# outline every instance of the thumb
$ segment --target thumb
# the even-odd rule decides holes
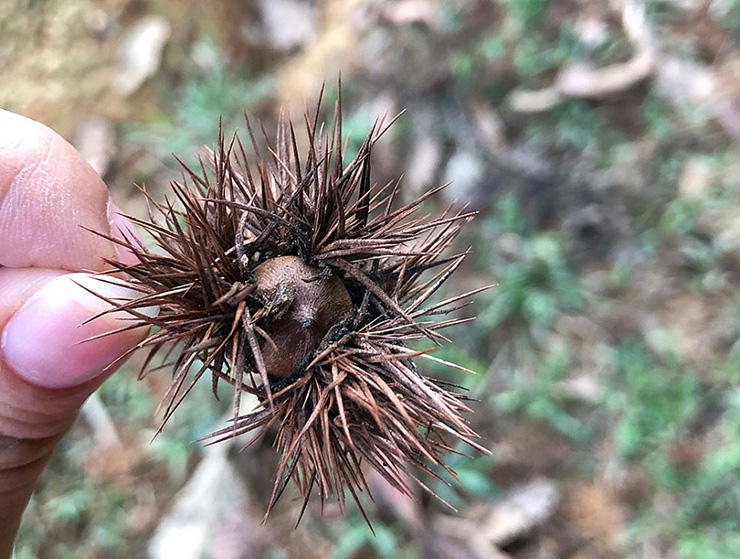
[[[110,305],[93,292],[111,300],[126,300],[138,295],[136,291],[89,274],[75,273],[55,276],[25,301],[6,323],[0,336],[0,345],[5,361],[18,376],[32,384],[46,388],[72,388],[97,378],[103,370],[141,339],[142,331],[138,330],[118,333],[91,340],[89,338],[120,329],[130,324],[133,317],[125,313],[105,314],[87,323],[90,318],[110,309]],[[3,282],[0,275],[0,289],[9,289],[2,283],[19,282],[29,271],[7,272],[10,277]]]
[[[131,324],[124,313],[107,314],[86,324],[80,325],[93,316],[110,309],[109,304],[87,291],[85,287],[111,300],[130,298],[134,292],[122,286],[110,284],[87,274],[70,274],[54,270],[0,268],[0,504],[0,558],[7,556],[19,519],[39,475],[58,441],[72,424],[82,403],[110,373],[106,368],[143,339],[145,332],[141,329],[118,333],[89,341],[84,340]]]

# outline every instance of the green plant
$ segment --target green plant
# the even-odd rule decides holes
[[[595,155],[594,159],[600,168],[609,166],[616,155],[617,146],[621,145],[624,140],[623,135],[617,130],[604,118],[600,109],[583,100],[567,100],[552,111],[549,124],[553,127],[555,134],[554,143],[559,149],[585,151]]]
[[[625,342],[617,348],[614,355],[614,374],[605,393],[605,403],[615,414],[614,436],[616,448],[622,456],[633,459],[644,458],[669,443],[676,440],[684,433],[688,423],[699,411],[704,395],[695,374],[685,368],[676,358],[667,358],[661,362],[652,357],[644,347],[634,342]]]
[[[514,196],[508,195],[501,198],[497,204],[494,217],[486,222],[482,234],[482,238],[499,239],[498,244],[491,247],[486,264],[496,283],[492,289],[480,297],[479,331],[492,332],[499,328],[525,329],[536,342],[543,342],[548,330],[556,319],[565,312],[579,309],[585,303],[585,293],[579,278],[571,268],[566,255],[565,241],[557,233],[535,233],[530,230]]]
[[[347,520],[337,538],[337,542],[331,554],[331,559],[348,559],[365,555],[359,555],[364,551],[369,551],[373,553],[372,557],[379,559],[420,559],[421,550],[412,542],[404,542],[400,532],[395,526],[382,523],[374,519],[372,529],[364,522],[360,515],[351,515]]]
[[[487,254],[485,266],[493,276],[495,286],[479,297],[478,320],[475,325],[478,341],[493,351],[499,351],[507,344],[514,348],[514,362],[494,374],[503,375],[506,369],[511,371],[505,390],[491,398],[492,405],[500,412],[521,414],[528,418],[547,422],[556,430],[576,439],[588,437],[589,430],[570,410],[569,398],[562,387],[570,362],[570,349],[566,343],[555,343],[552,336],[554,323],[564,314],[581,309],[586,301],[585,290],[567,258],[567,244],[562,236],[551,232],[537,232],[532,230],[515,196],[509,193],[498,200],[492,217],[485,222],[481,234],[482,239],[498,239]],[[503,340],[497,344],[490,340]]]
[[[517,42],[514,48],[513,66],[519,76],[524,80],[558,69],[582,53],[582,48],[568,27],[561,26],[557,39],[554,43],[548,42],[541,34],[531,33],[524,33]]]
[[[667,540],[672,542],[677,559],[736,557],[740,551],[740,488],[736,481],[740,471],[740,392],[736,389],[724,394],[707,392],[708,404],[724,408],[716,432],[721,439],[720,444],[704,453],[700,461],[694,466],[685,467],[675,463],[665,447],[653,452],[653,462],[659,464],[661,468],[649,468],[650,480],[656,491],[663,496],[664,502],[670,503],[670,509],[657,513],[650,508],[643,511],[640,523],[643,530],[660,534]]]
[[[495,395],[491,399],[495,408],[506,413],[520,413],[531,419],[544,421],[563,434],[574,439],[583,439],[589,436],[590,430],[584,423],[568,410],[569,398],[563,389],[562,382],[570,364],[570,355],[566,348],[546,355],[538,362],[535,376],[516,376],[509,384],[507,389]]]
[[[160,95],[163,100],[164,110],[146,122],[129,126],[124,129],[124,140],[139,147],[157,160],[158,166],[171,159],[174,152],[187,164],[197,166],[197,157],[203,145],[212,145],[217,125],[221,121],[227,135],[242,124],[245,112],[252,111],[261,103],[270,98],[274,91],[274,80],[270,75],[256,76],[233,71],[217,59],[204,69],[193,69],[185,73],[185,83],[172,95],[173,84],[160,84]]]
[[[511,15],[519,26],[525,28],[540,19],[545,15],[548,5],[548,0],[504,0],[504,3],[507,7]]]
[[[649,132],[659,141],[665,141],[670,139],[676,133],[675,118],[666,102],[658,96],[656,92],[651,89],[646,96],[641,105],[642,118]]]
[[[456,80],[467,83],[480,74],[480,70],[494,63],[504,57],[507,53],[507,47],[503,39],[499,36],[495,34],[490,34],[471,45],[467,45],[451,54],[449,62],[451,73]]]
[[[100,556],[121,557],[120,551],[127,550],[126,557],[136,551],[126,547],[129,531],[127,509],[132,506],[135,499],[117,486],[92,476],[82,474],[83,463],[90,453],[81,451],[84,443],[70,441],[66,444],[64,456],[56,455],[54,468],[63,465],[63,471],[78,470],[79,474],[70,479],[65,476],[60,479],[50,479],[44,488],[46,493],[54,496],[44,500],[34,499],[26,514],[26,518],[18,537],[15,557],[53,556],[62,559],[78,557],[77,550],[69,547],[67,539],[70,534],[81,534],[88,546]]]

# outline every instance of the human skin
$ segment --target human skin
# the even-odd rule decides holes
[[[80,327],[81,323],[110,306],[84,289],[83,285],[111,298],[124,298],[131,293],[80,273],[106,270],[105,258],[130,259],[128,254],[120,254],[111,242],[85,229],[121,236],[121,231],[131,234],[131,226],[117,213],[104,183],[71,145],[44,125],[0,109],[0,559],[9,559],[20,519],[39,476],[60,439],[69,430],[86,398],[113,372],[109,365],[144,338],[145,332],[137,330],[107,336],[91,341],[82,341],[125,325],[121,316],[106,315]]]

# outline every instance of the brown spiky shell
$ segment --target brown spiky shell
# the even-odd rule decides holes
[[[167,354],[173,363],[173,381],[165,399],[161,429],[201,377],[210,374],[214,391],[221,380],[234,387],[233,422],[206,438],[221,440],[255,430],[272,433],[280,457],[268,514],[292,477],[307,501],[315,487],[322,502],[331,498],[344,505],[345,487],[359,504],[358,493],[367,489],[360,464],[367,462],[395,487],[410,494],[406,479],[409,464],[437,478],[437,467],[445,468],[444,457],[458,440],[484,451],[475,441],[477,435],[464,420],[465,398],[440,381],[423,376],[414,359],[434,359],[427,350],[413,350],[414,341],[427,338],[438,345],[446,340],[439,331],[466,320],[446,317],[468,301],[471,292],[430,305],[430,299],[461,263],[465,253],[441,258],[471,214],[449,210],[433,220],[415,216],[420,205],[443,187],[432,189],[411,203],[396,207],[398,184],[377,185],[370,182],[371,149],[385,129],[378,121],[352,160],[345,164],[342,147],[341,107],[338,102],[330,133],[315,118],[306,118],[308,150],[302,159],[293,124],[280,117],[276,142],[264,158],[247,119],[252,151],[249,156],[237,134],[227,142],[219,126],[218,142],[196,171],[183,164],[183,180],[172,183],[175,199],[159,203],[149,198],[150,220],[128,217],[153,238],[153,250],[135,239],[114,240],[135,254],[139,262],[133,265],[111,260],[113,271],[126,273],[130,286],[142,296],[115,306],[137,318],[130,327],[150,325],[155,327],[140,346],[149,350],[141,374],[147,373],[156,354]],[[245,413],[239,412],[242,392],[255,394],[260,406]],[[154,319],[143,308],[153,306],[161,309]]]

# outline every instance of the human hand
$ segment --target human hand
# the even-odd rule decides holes
[[[127,290],[75,272],[104,270],[104,258],[126,259],[111,242],[82,228],[120,236],[122,231],[131,231],[129,224],[116,213],[105,184],[72,146],[44,125],[0,109],[0,559],[8,559],[21,516],[37,480],[57,443],[72,425],[83,402],[113,371],[104,369],[141,340],[146,333],[140,330],[120,333],[81,343],[86,338],[117,329],[123,324],[113,315],[106,315],[82,326],[78,325],[110,306],[79,286],[84,285],[109,298],[127,297]]]

